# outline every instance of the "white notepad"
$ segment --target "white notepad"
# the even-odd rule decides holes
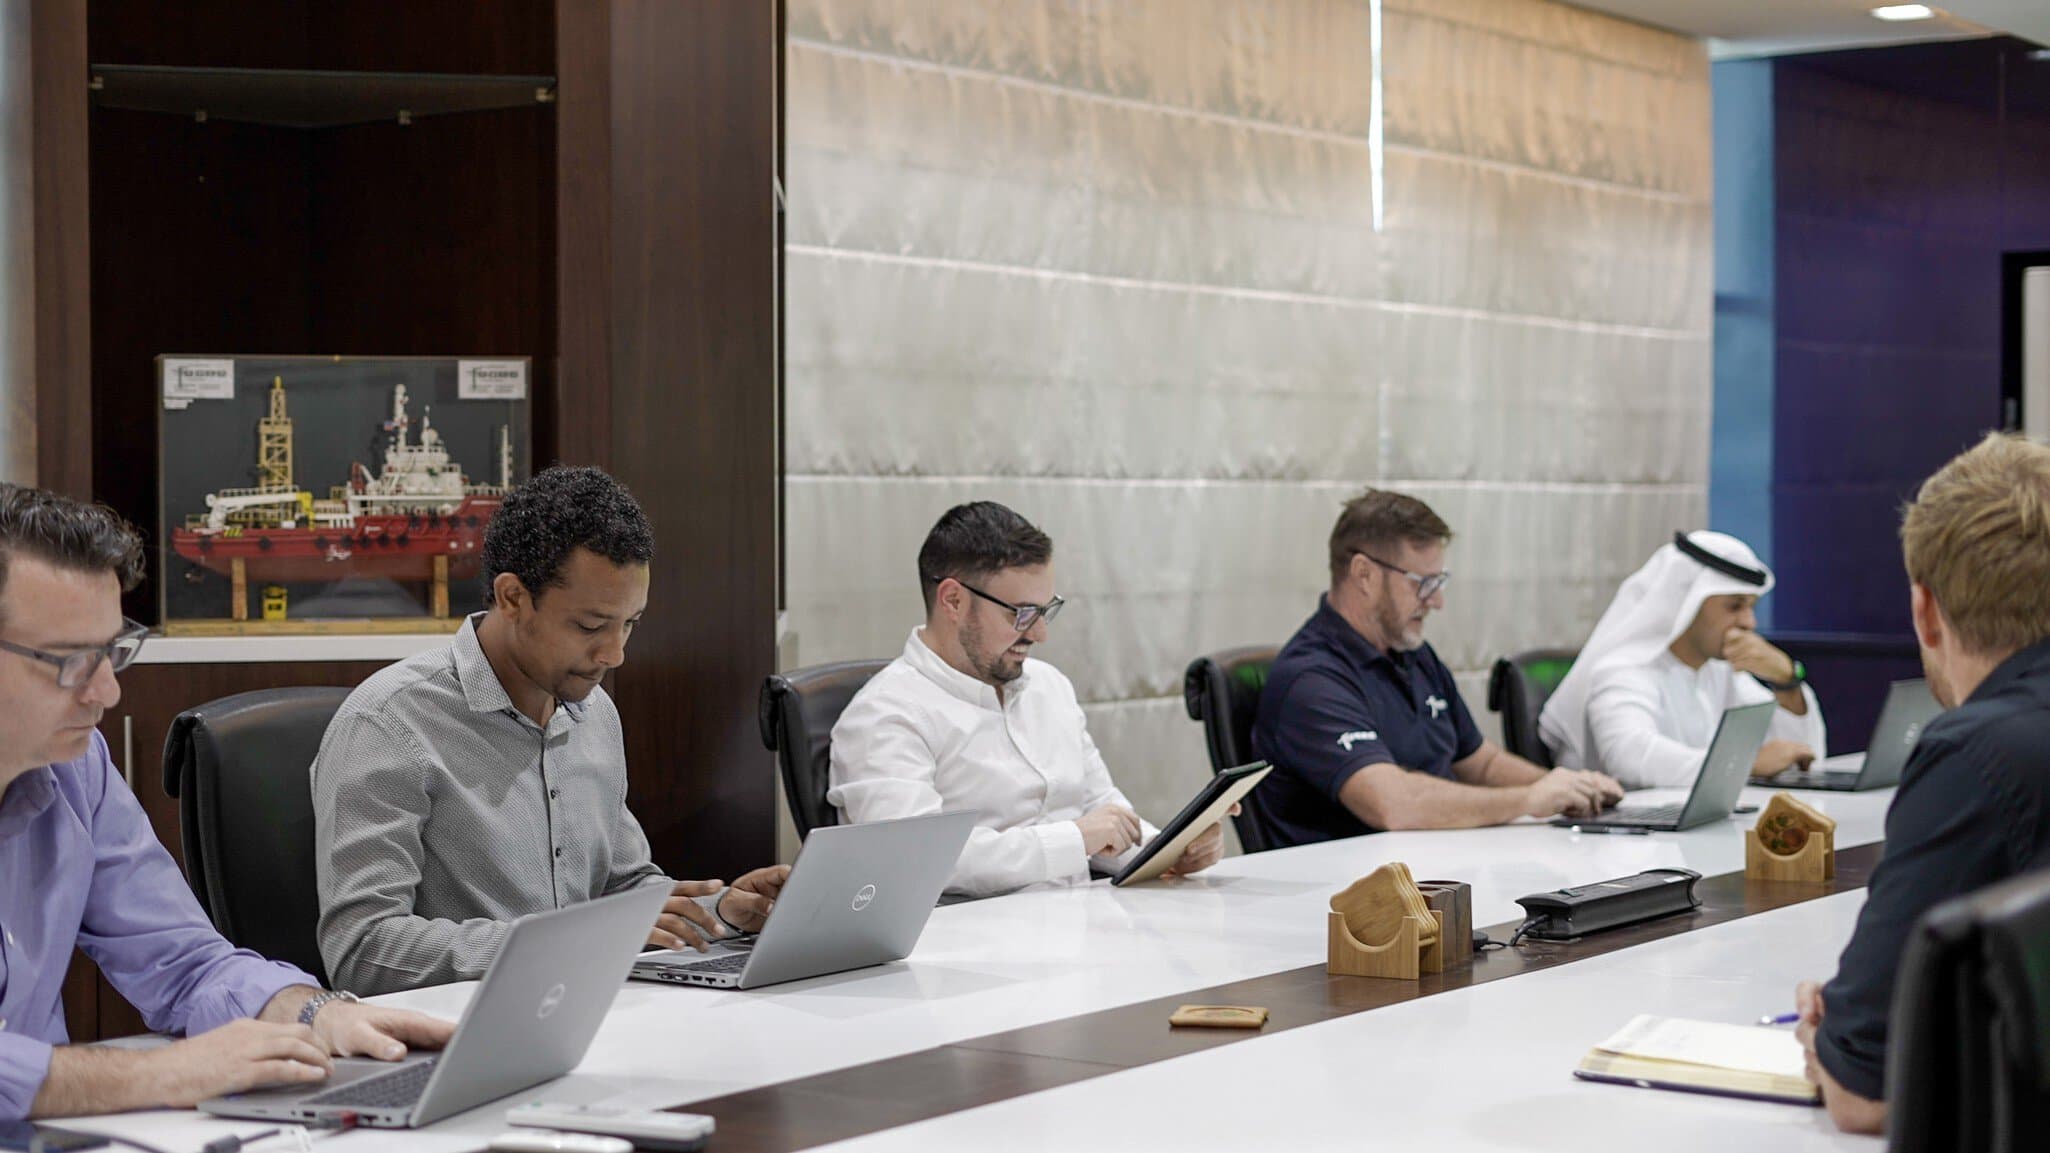
[[[1639,1015],[1596,1048],[1618,1055],[1798,1078],[1805,1075],[1805,1051],[1790,1031],[1775,1028]]]
[[[1574,1073],[1583,1079],[1654,1088],[1811,1105],[1819,1100],[1815,1086],[1806,1079],[1804,1050],[1791,1032],[1772,1028],[1639,1015],[1586,1055]]]

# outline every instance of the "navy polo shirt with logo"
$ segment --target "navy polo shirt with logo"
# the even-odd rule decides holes
[[[1452,764],[1478,751],[1484,740],[1459,694],[1452,674],[1427,644],[1412,652],[1385,653],[1368,642],[1322,598],[1318,610],[1279,653],[1261,695],[1252,735],[1253,752],[1277,768],[1259,790],[1260,813],[1281,845],[1305,844],[1378,831],[1355,817],[1338,796],[1354,772],[1370,764],[1385,763],[1455,781]]]

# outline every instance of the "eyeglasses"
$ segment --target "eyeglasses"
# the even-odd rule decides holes
[[[109,662],[117,675],[132,664],[149,632],[149,627],[123,617],[124,628],[113,640],[103,645],[63,654],[52,653],[0,639],[0,649],[52,665],[57,668],[57,684],[64,688],[75,688],[89,681],[96,673],[102,661]]]
[[[1421,575],[1401,568],[1363,551],[1354,549],[1356,555],[1363,556],[1383,568],[1402,576],[1414,584],[1419,601],[1428,601],[1448,585],[1452,575],[1448,570],[1428,575]]]
[[[1065,605],[1065,599],[1057,595],[1045,604],[1014,604],[995,597],[956,579],[962,587],[977,597],[994,604],[1015,614],[1014,630],[1021,634],[1031,629],[1041,619],[1051,623]],[[935,584],[941,583],[945,578],[928,575],[925,579]]]

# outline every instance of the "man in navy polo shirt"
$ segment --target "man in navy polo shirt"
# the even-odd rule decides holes
[[[1548,770],[1508,753],[1480,735],[1448,669],[1422,637],[1428,613],[1443,606],[1444,562],[1452,531],[1426,504],[1402,494],[1370,489],[1346,504],[1329,539],[1331,587],[1315,613],[1280,652],[1262,694],[1252,736],[1254,753],[1278,768],[1260,792],[1262,813],[1281,845],[1312,843],[1386,829],[1460,828],[1499,824],[1518,818],[1590,813],[1621,798],[1621,786],[1604,774],[1568,769]]]

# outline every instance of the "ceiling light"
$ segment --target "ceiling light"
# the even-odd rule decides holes
[[[1873,16],[1881,20],[1890,21],[1913,21],[1929,19],[1935,15],[1935,11],[1927,5],[1917,4],[1900,4],[1876,7],[1871,10]]]

